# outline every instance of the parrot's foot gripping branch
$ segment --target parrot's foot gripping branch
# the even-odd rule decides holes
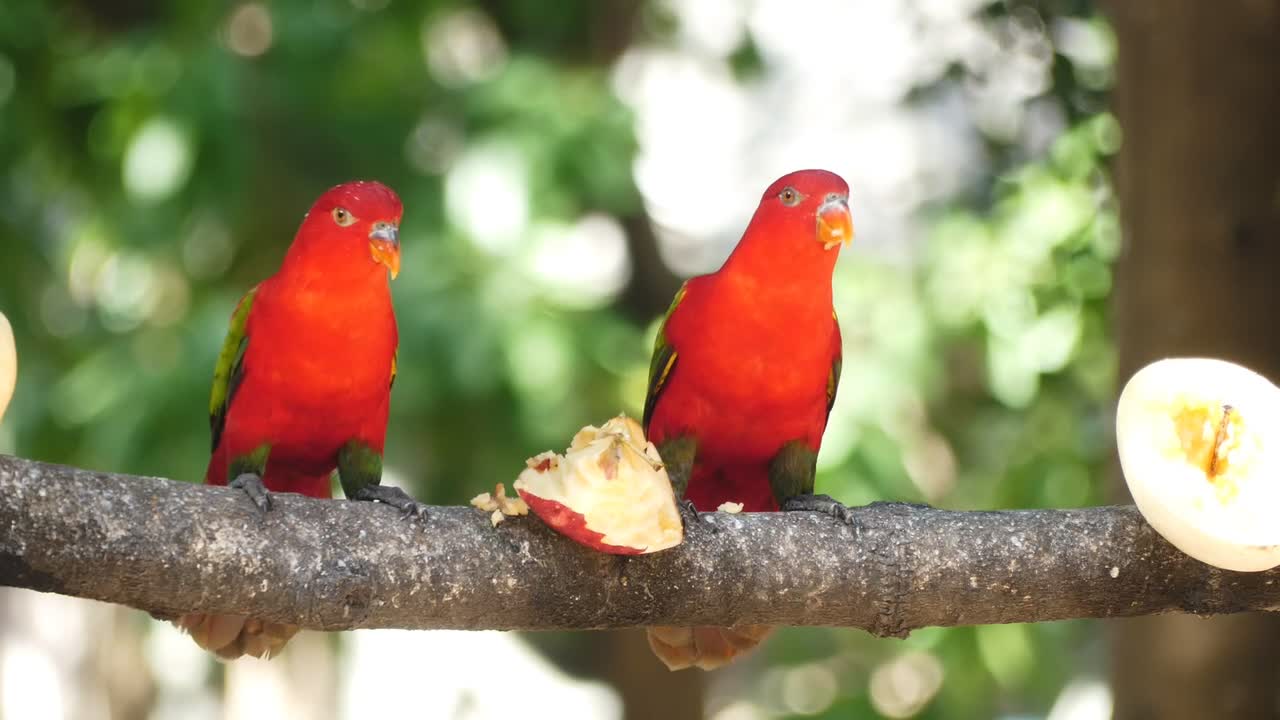
[[[695,526],[700,526],[708,528],[713,532],[719,532],[720,528],[713,523],[707,522],[691,500],[686,498],[681,500],[677,503],[678,509],[685,528],[688,529]]]
[[[242,473],[229,483],[229,487],[243,490],[260,512],[270,511],[272,505],[269,493],[266,489],[260,476],[253,473]]]
[[[782,510],[787,512],[796,511],[807,511],[824,513],[833,517],[846,524],[853,525],[855,521],[853,510],[825,494],[805,494],[791,497],[783,503]]]
[[[358,501],[377,501],[400,510],[404,518],[425,518],[428,506],[415,500],[401,489],[393,486],[373,485],[365,485],[358,490],[351,499]]]

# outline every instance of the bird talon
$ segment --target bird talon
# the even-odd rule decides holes
[[[857,524],[853,510],[845,505],[824,494],[805,494],[789,498],[783,503],[782,510],[787,512],[802,511],[819,512],[835,518],[844,524],[851,525]]]
[[[401,508],[402,520],[411,521],[426,517],[428,507],[424,504],[416,502],[410,503]]]
[[[269,493],[266,489],[260,476],[254,473],[241,473],[227,485],[232,488],[242,490],[249,498],[260,512],[266,513],[272,509],[272,502]]]
[[[705,527],[709,529],[714,533],[721,531],[719,527],[705,517],[696,507],[692,501],[686,498],[677,502],[678,510],[685,528],[687,530],[692,527]]]
[[[358,501],[379,502],[399,510],[402,518],[406,520],[415,520],[427,518],[427,506],[415,500],[401,489],[396,487],[376,485],[365,485],[351,499]]]

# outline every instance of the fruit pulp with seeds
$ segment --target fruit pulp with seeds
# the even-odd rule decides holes
[[[1179,445],[1178,450],[1188,463],[1202,470],[1207,480],[1214,486],[1218,500],[1224,504],[1234,499],[1239,493],[1235,464],[1246,458],[1244,418],[1231,404],[1207,402],[1187,402],[1184,398],[1184,403],[1173,415]]]

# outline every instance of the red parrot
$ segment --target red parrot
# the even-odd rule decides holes
[[[348,499],[382,502],[419,517],[425,508],[399,489],[380,485],[391,386],[395,378],[398,335],[387,275],[397,276],[400,258],[398,231],[402,213],[401,201],[391,189],[377,182],[350,182],[325,191],[304,218],[279,270],[247,293],[238,304],[215,369],[210,405],[212,452],[204,482],[242,488],[261,512],[271,509],[269,491],[299,493],[318,498],[331,497],[330,474],[336,469]],[[277,653],[299,628],[242,616],[188,614],[176,621],[203,647],[229,659],[248,654],[260,657]]]
[[[713,511],[726,501],[743,503],[743,511],[820,510],[849,521],[848,509],[826,496],[813,495],[817,455],[836,393],[841,367],[841,335],[833,307],[831,278],[840,247],[854,236],[845,180],[823,170],[803,170],[781,177],[766,190],[738,245],[717,272],[688,280],[675,296],[656,339],[644,412],[646,435],[659,448],[677,493],[700,511]],[[648,628],[652,651],[672,670],[696,666],[709,670],[758,645],[771,629],[763,625],[732,628]]]

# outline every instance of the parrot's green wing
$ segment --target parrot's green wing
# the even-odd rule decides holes
[[[677,352],[666,336],[666,327],[673,313],[686,294],[688,284],[686,281],[676,293],[666,313],[657,334],[649,372],[649,378],[643,417],[643,425],[647,433],[658,399],[675,366],[677,359]]]
[[[838,355],[833,361],[831,369],[828,375],[826,393],[828,417],[836,399],[842,365],[842,358]]]
[[[249,340],[246,330],[247,321],[258,287],[256,286],[242,297],[233,314],[229,330],[218,358],[214,374],[209,408],[212,437],[212,450],[216,451],[225,425],[227,410],[244,376],[243,360]]]
[[[838,389],[842,367],[842,352],[838,339],[837,342],[837,349],[828,375],[826,389],[827,410],[828,418],[835,401]],[[833,309],[833,320],[835,323],[837,338],[840,332],[838,319]]]

